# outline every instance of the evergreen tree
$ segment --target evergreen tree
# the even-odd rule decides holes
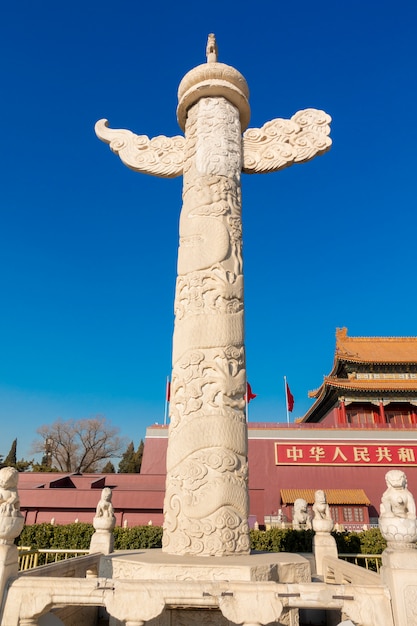
[[[102,473],[115,473],[115,468],[113,464],[109,460],[104,466],[102,469]]]
[[[134,457],[135,453],[133,440],[131,441],[128,446],[122,457],[118,467],[118,473],[134,473]]]
[[[135,450],[133,441],[131,441],[121,459],[118,469],[118,473],[138,473],[140,472],[144,447],[143,440],[141,440],[136,452]]]
[[[32,462],[32,471],[35,472],[56,472],[60,471],[56,468],[51,466],[50,459],[47,454],[42,457],[42,458],[40,463],[36,463]]]
[[[33,460],[29,461],[27,461],[23,459],[19,460],[14,466],[18,471],[19,472],[24,472],[29,471],[33,463]]]
[[[4,460],[4,465],[7,466],[15,467],[17,462],[16,452],[17,450],[17,437],[13,442],[10,450],[8,454]]]
[[[144,448],[144,443],[142,439],[141,440],[139,444],[138,449],[136,453],[136,458],[137,472],[140,472],[142,463]]]
[[[23,459],[17,461],[16,453],[17,451],[17,439],[15,439],[12,444],[11,448],[8,454],[5,459],[1,461],[0,467],[10,466],[16,469],[20,472],[27,471],[32,464],[32,461],[27,461]]]

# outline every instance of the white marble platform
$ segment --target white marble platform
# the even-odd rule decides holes
[[[310,562],[300,554],[284,553],[265,553],[255,552],[249,555],[220,557],[187,557],[167,554],[158,549],[116,552],[102,558],[99,575],[107,578],[137,580],[210,581],[264,581],[287,582],[309,582],[311,578]]]

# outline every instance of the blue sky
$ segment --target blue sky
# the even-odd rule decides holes
[[[128,438],[138,443],[148,424],[163,422],[165,381],[170,369],[178,221],[181,204],[181,179],[165,180],[138,174],[127,169],[94,134],[94,122],[106,116],[112,127],[127,128],[147,136],[180,134],[175,115],[177,86],[186,71],[205,61],[207,33],[216,33],[220,61],[238,67],[250,84],[251,128],[308,107],[322,108],[332,116],[333,150],[316,160],[270,175],[243,176],[243,200],[247,362],[248,378],[257,397],[250,405],[250,421],[285,421],[284,374],[295,398],[294,418],[303,415],[311,404],[306,393],[319,385],[332,366],[336,327],[347,326],[350,335],[416,335],[416,156],[417,40],[415,36],[417,8],[414,2],[260,2],[146,2],[97,0],[62,2],[24,0],[3,6],[0,29],[2,145],[0,199],[0,454],[6,455],[14,438],[18,437],[18,457],[27,456],[38,426],[61,419],[105,415]]]

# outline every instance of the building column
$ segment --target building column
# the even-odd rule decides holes
[[[342,424],[347,424],[347,419],[346,408],[344,398],[340,398],[339,401],[339,423]]]
[[[379,423],[386,424],[386,419],[384,405],[382,400],[380,400],[379,403]]]

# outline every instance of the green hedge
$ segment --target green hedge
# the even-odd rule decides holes
[[[139,527],[125,528],[117,527],[114,529],[115,541],[115,550],[140,549],[161,548],[162,544],[162,527],[152,526],[137,526]]]
[[[53,525],[45,523],[26,526],[19,537],[18,545],[41,549],[88,549],[94,529],[91,524],[83,523],[75,523],[67,525]],[[291,529],[273,528],[267,531],[251,530],[251,550],[274,552],[312,552],[312,546],[313,530],[295,531]],[[333,533],[339,553],[349,553],[380,554],[386,548],[386,543],[379,530],[376,528],[361,532],[355,532]],[[115,550],[161,548],[162,542],[162,528],[157,526],[138,526],[130,528],[115,527],[114,531],[115,541]]]
[[[313,530],[297,531],[290,529],[272,528],[266,531],[251,530],[250,534],[251,540],[251,550],[273,552],[312,552],[312,546]]]
[[[92,524],[84,523],[74,523],[66,525],[53,525],[49,523],[36,524],[25,526],[18,540],[18,545],[39,549],[88,549],[94,529]]]
[[[273,528],[267,531],[251,530],[251,548],[255,550],[269,551],[306,552],[312,552],[312,539],[314,534],[312,530],[300,531],[289,529]],[[386,547],[386,542],[377,527],[366,531],[358,532],[354,532],[332,533],[336,541],[337,548],[339,553],[364,554],[381,554]]]
[[[18,546],[28,546],[38,549],[89,549],[91,537],[94,532],[93,524],[83,523],[76,523],[65,525],[54,525],[46,523],[25,526],[18,540]],[[140,526],[129,528],[122,528],[118,527],[114,528],[115,550],[157,548],[162,546],[162,528],[154,526]]]

